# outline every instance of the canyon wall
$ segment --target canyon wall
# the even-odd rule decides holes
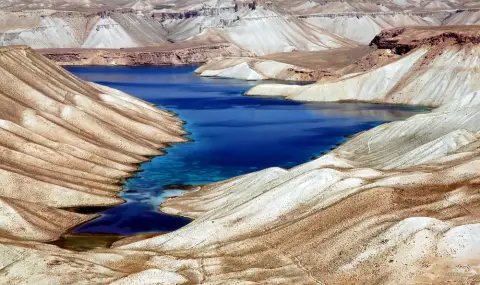
[[[162,48],[116,49],[54,49],[38,50],[39,53],[48,58],[63,66],[82,65],[93,65],[108,66],[112,65],[129,66],[154,65],[177,65],[198,64],[206,62],[212,59],[217,58],[236,56],[252,56],[253,54],[228,43],[221,44],[197,45],[190,47],[178,47],[172,44],[172,47]]]

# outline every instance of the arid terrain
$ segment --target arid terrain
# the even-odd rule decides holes
[[[270,2],[190,1],[64,0],[54,1],[12,0],[0,4],[0,92],[0,284],[300,284],[480,284],[480,160],[480,25],[479,1],[446,0],[364,1],[278,1]],[[246,92],[248,96],[279,96],[303,102],[361,102],[426,106],[432,111],[382,125],[356,135],[324,155],[290,169],[273,167],[197,188],[157,206],[161,212],[193,218],[193,222],[171,233],[136,236],[118,241],[109,247],[77,252],[51,244],[70,229],[97,216],[74,211],[81,207],[113,206],[125,202],[116,195],[123,189],[121,183],[139,169],[138,165],[161,153],[170,144],[186,141],[182,123],[175,115],[115,89],[82,80],[59,65],[160,65],[206,63],[196,70],[199,75],[254,80],[273,79],[313,82],[307,85],[261,84]]]
[[[433,26],[472,25],[480,22],[480,4],[474,1],[332,1],[231,1],[227,0],[209,1],[66,1],[20,1],[12,0],[0,5],[0,46],[27,45],[35,49],[42,49],[42,53],[64,65],[144,65],[185,64],[204,62],[220,56],[243,56],[248,53],[255,56],[294,51],[321,51],[339,48],[349,48],[361,45],[368,45],[373,38],[384,29],[407,26]],[[59,48],[67,49],[63,55]],[[137,50],[146,47],[141,54]],[[102,49],[97,53],[91,49]],[[182,55],[178,60],[177,53]]]

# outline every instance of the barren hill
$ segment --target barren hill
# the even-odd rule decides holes
[[[290,169],[270,168],[202,187],[197,191],[169,200],[160,207],[163,212],[195,218],[192,223],[172,233],[142,240],[125,240],[108,249],[75,252],[39,242],[52,239],[71,226],[91,217],[72,213],[59,208],[75,205],[115,204],[119,200],[113,196],[119,190],[116,181],[135,169],[133,164],[158,151],[165,143],[182,140],[179,122],[170,115],[124,93],[80,80],[28,48],[22,47],[0,49],[0,105],[3,109],[0,127],[3,184],[1,196],[0,283],[47,284],[249,284],[468,284],[480,282],[480,221],[477,214],[480,206],[478,191],[480,156],[479,74],[476,62],[479,50],[477,28],[453,27],[441,29],[422,28],[385,31],[374,42],[381,48],[398,53],[399,58],[378,66],[367,66],[365,71],[347,71],[343,77],[303,87],[292,86],[291,100],[357,100],[437,106],[432,112],[414,116],[406,120],[385,124],[359,134],[334,150],[314,160]],[[275,90],[266,85],[257,90]]]
[[[211,32],[221,35],[227,42],[257,55],[291,51],[315,51],[369,43],[374,36],[384,29],[406,26],[431,26],[475,24],[480,17],[477,3],[469,1],[391,1],[387,2],[371,1],[234,1],[107,1],[83,1],[44,1],[11,1],[4,5],[0,15],[0,45],[28,45],[34,48],[131,48],[159,46],[172,42],[178,43],[195,39]]]

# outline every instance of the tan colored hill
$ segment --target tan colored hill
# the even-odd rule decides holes
[[[147,160],[149,156],[163,154],[158,150],[170,143],[185,141],[182,137],[181,122],[170,114],[134,97],[113,89],[80,80],[27,47],[0,47],[0,158],[2,162],[0,168],[0,236],[4,238],[43,241],[56,240],[65,230],[94,217],[90,215],[80,215],[63,209],[67,208],[112,205],[124,202],[115,196],[122,188],[120,182],[137,169],[136,164]]]

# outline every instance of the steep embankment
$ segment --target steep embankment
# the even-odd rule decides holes
[[[162,154],[159,150],[169,143],[185,141],[182,136],[181,122],[168,113],[138,99],[116,90],[80,80],[27,47],[0,48],[0,161],[0,235],[4,238],[44,241],[53,240],[66,230],[93,217],[74,213],[61,209],[75,207],[114,205],[123,201],[115,196],[122,188],[120,182],[137,169],[135,165],[146,160],[150,156]]]
[[[477,46],[479,40],[478,27],[474,26],[452,27],[432,28],[424,27],[387,30],[374,39],[372,44],[396,54],[405,55],[388,64],[361,72],[347,74],[337,79],[304,86],[260,85],[248,91],[247,95],[281,95],[293,100],[310,101],[362,101],[382,103],[421,105],[436,107],[455,100],[480,88],[480,73],[477,66],[477,59],[480,54],[480,50]]]
[[[304,51],[321,50],[325,50],[333,48],[348,47],[357,45],[349,40],[333,34],[309,24],[293,16],[287,15],[283,15],[278,11],[261,7],[250,11],[234,24],[225,26],[222,31],[231,41],[242,48],[253,52],[257,55],[262,55],[280,52],[286,52],[298,50]]]
[[[176,65],[197,64],[204,63],[215,58],[229,57],[234,56],[250,56],[253,54],[243,50],[229,43],[215,43],[213,44],[199,45],[173,44],[160,47],[145,48],[123,49],[54,49],[38,50],[39,53],[48,58],[63,66],[76,65],[99,65],[103,66],[116,65],[128,66],[149,65]]]

